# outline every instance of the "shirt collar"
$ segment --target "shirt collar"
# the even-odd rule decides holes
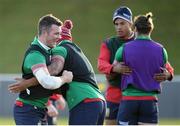
[[[50,50],[51,48],[42,43],[37,37],[37,39],[38,43],[46,50]]]
[[[150,40],[152,39],[148,36],[142,35],[140,35],[135,38],[137,39],[141,39],[146,40]]]

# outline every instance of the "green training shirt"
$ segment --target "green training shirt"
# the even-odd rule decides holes
[[[25,73],[32,73],[32,68],[31,70],[32,66],[33,66],[37,64],[45,64],[46,66],[46,60],[44,56],[38,51],[33,51],[30,53],[25,57],[24,64],[23,68]],[[24,103],[36,106],[41,108],[45,108],[49,97],[45,98],[37,99],[33,100],[29,100],[21,98],[17,98],[17,100],[22,101]],[[31,44],[33,45],[37,45],[44,49],[46,52],[50,53],[49,51],[44,48],[39,44],[38,39],[36,36]]]
[[[66,97],[67,103],[70,110],[74,107],[79,103],[85,99],[88,98],[99,98],[103,100],[105,100],[104,96],[101,93],[99,89],[95,88],[92,84],[88,83],[87,83],[72,81],[73,82],[69,83],[69,89],[67,90]],[[66,49],[66,48],[60,46],[62,45],[58,45],[58,46],[52,49],[52,55],[59,55],[64,57],[65,59],[68,52]],[[63,43],[67,43],[71,42],[67,40],[65,40],[61,42],[61,44]]]

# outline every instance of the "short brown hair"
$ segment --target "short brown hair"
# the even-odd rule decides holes
[[[49,30],[50,27],[54,24],[58,26],[61,26],[63,24],[61,20],[51,14],[48,14],[44,16],[39,19],[38,26],[38,34],[41,35],[43,30]]]

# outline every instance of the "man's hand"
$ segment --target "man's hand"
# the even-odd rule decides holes
[[[48,111],[47,114],[51,117],[59,116],[57,115],[59,114],[57,109],[56,109],[54,105],[51,104],[47,106]]]
[[[166,68],[161,68],[163,67],[159,68],[162,70],[162,73],[158,73],[154,75],[154,79],[160,83],[169,79],[170,77],[171,79],[171,74],[168,72]]]
[[[116,78],[119,74],[117,73],[113,73],[109,74],[106,74],[106,78],[109,80],[112,80]]]
[[[18,82],[13,83],[8,86],[8,90],[12,93],[18,93],[26,89],[27,88],[23,83],[25,80],[21,78],[16,78],[14,79]]]
[[[115,61],[113,64],[113,68],[112,71],[118,73],[128,75],[132,73],[132,72],[131,68],[125,65],[124,62],[119,62]]]
[[[28,87],[35,86],[39,84],[36,78],[34,76],[33,78],[25,80],[25,79],[20,78],[16,78],[14,79],[18,82],[14,83],[13,83],[8,86],[8,90],[13,93],[18,93],[28,88]]]
[[[65,70],[64,70],[62,74],[61,78],[64,83],[68,83],[72,81],[73,77],[73,76],[72,72]]]

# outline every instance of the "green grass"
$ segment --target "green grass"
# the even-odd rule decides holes
[[[51,13],[60,18],[61,20],[70,19],[74,22],[74,26],[72,30],[73,39],[82,49],[89,59],[96,73],[98,72],[97,67],[97,58],[99,54],[100,46],[101,42],[106,38],[116,34],[115,32],[112,20],[113,11],[118,7],[122,5],[128,6],[132,9],[134,17],[135,16],[140,14],[144,14],[150,11],[154,14],[154,22],[155,28],[152,34],[152,39],[159,41],[163,44],[168,52],[169,60],[174,68],[176,74],[180,74],[180,62],[178,53],[180,45],[179,39],[180,29],[180,18],[179,11],[180,1],[176,0],[158,0],[154,1],[150,0],[138,0],[134,1],[130,0],[52,0],[54,1],[46,0],[31,0],[27,1],[23,0],[0,0],[0,18],[1,16],[0,25],[0,55],[1,59],[0,66],[0,73],[17,73],[21,72],[21,66],[24,54],[25,51],[30,42],[36,34],[36,30],[38,19],[42,16],[48,13]]]
[[[180,119],[160,119],[160,121],[159,125],[180,125]],[[15,125],[14,120],[11,118],[2,118],[1,116],[0,121],[0,125]],[[59,118],[58,121],[58,125],[67,125],[68,123],[66,118]]]

